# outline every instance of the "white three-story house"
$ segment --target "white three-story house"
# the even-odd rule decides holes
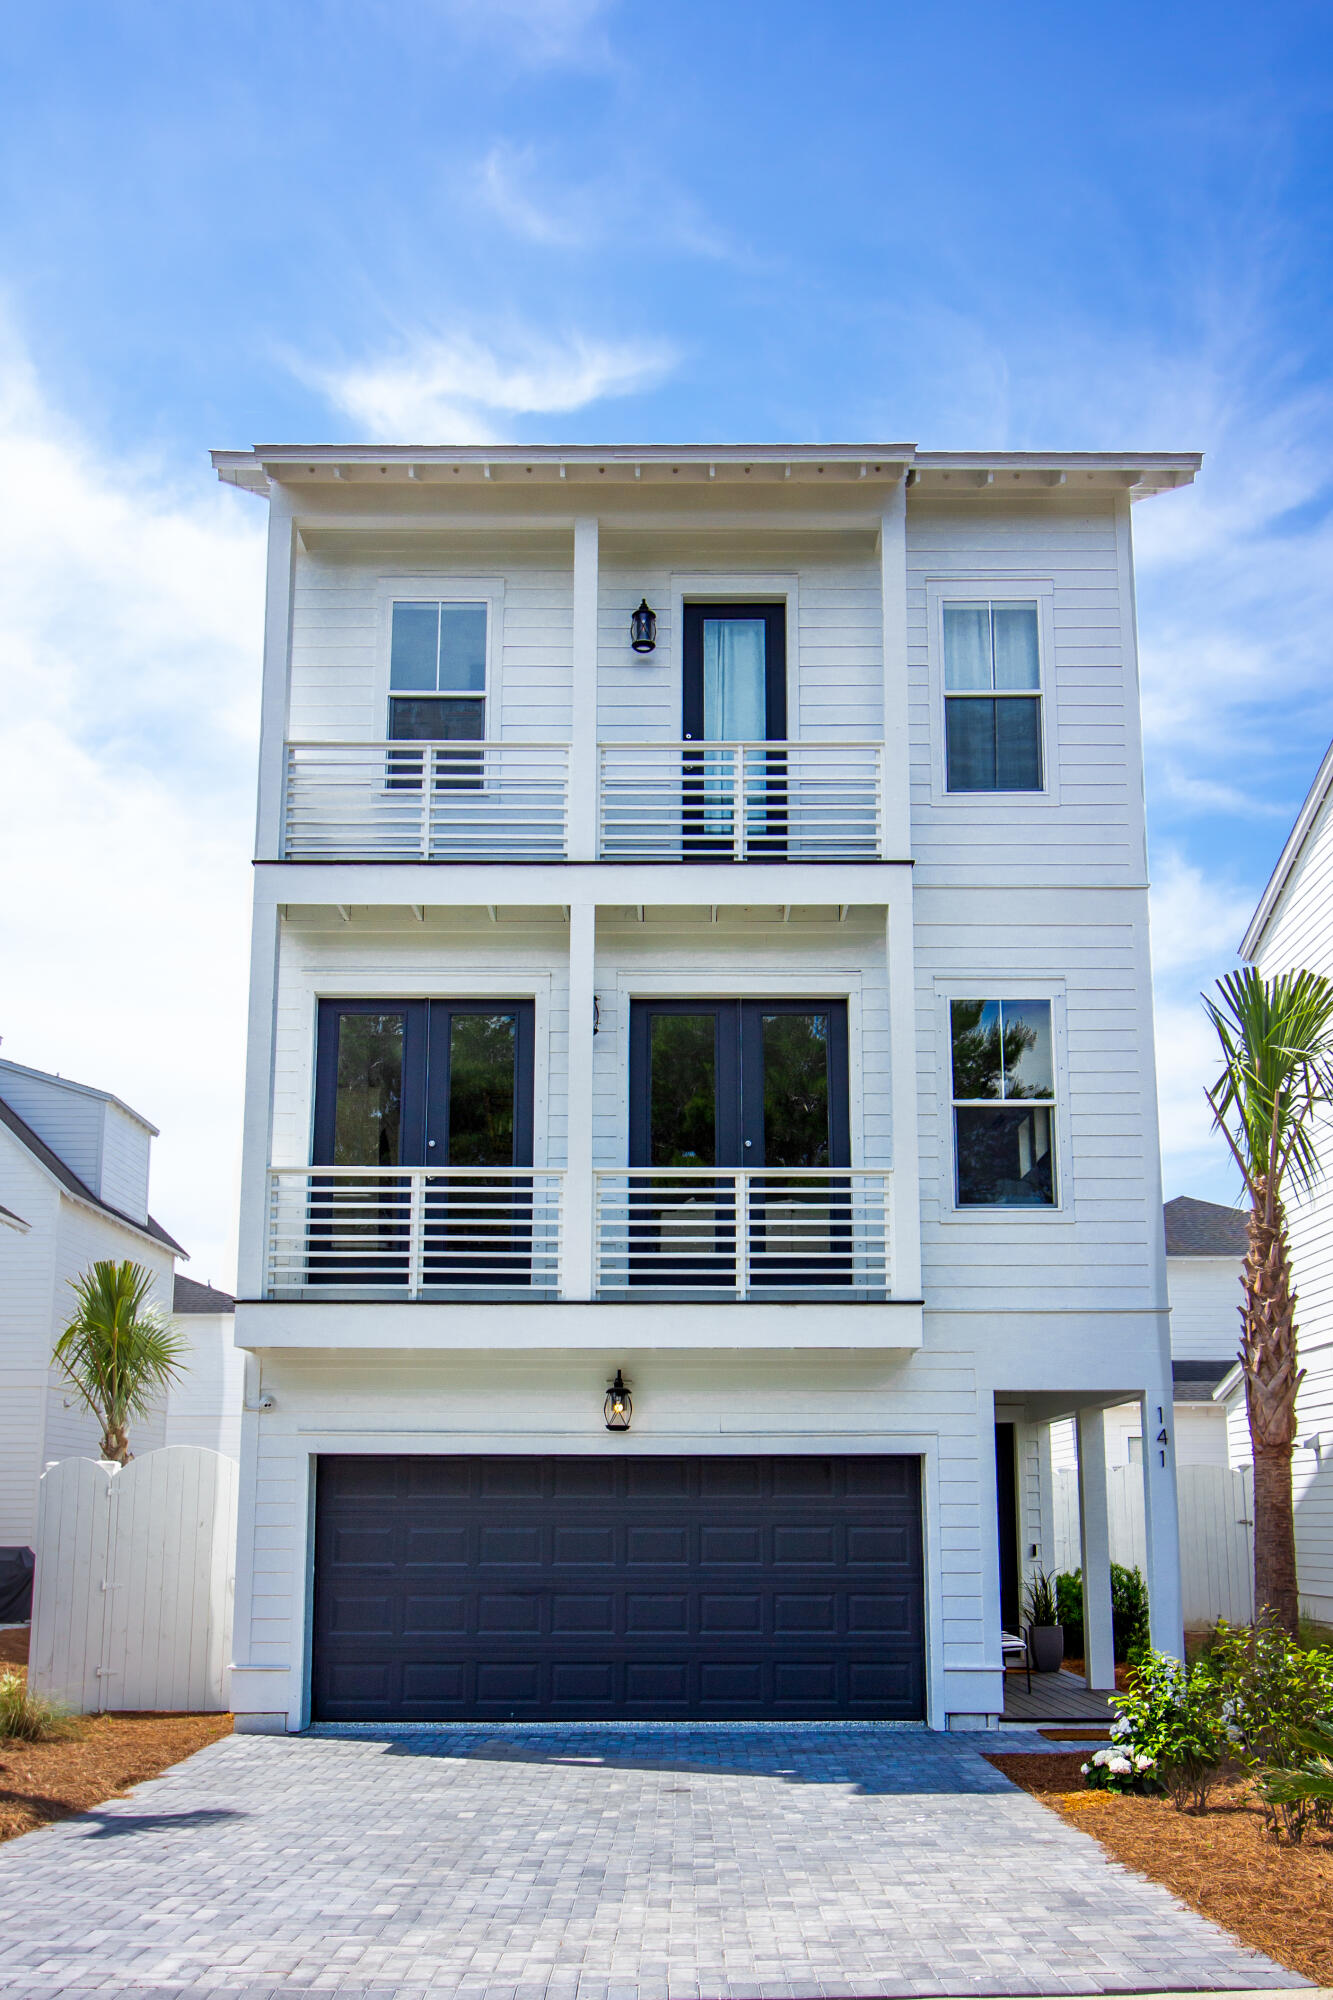
[[[1131,502],[1190,482],[1195,455],[959,454],[876,447],[281,447],[215,454],[220,477],[268,498],[270,529],[237,1341],[248,1353],[233,1698],[242,1728],[297,1729],[312,1720],[872,1718],[980,1728],[1003,1710],[1002,1632],[1017,1628],[1023,1572],[1053,1556],[1049,1424],[1079,1422],[1090,1678],[1110,1679],[1103,1409],[1140,1400],[1154,1636],[1174,1648],[1180,1636],[1130,524]]]

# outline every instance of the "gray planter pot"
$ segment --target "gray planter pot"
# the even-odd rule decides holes
[[[1033,1670],[1039,1673],[1055,1673],[1061,1668],[1064,1655],[1064,1630],[1062,1625],[1049,1626],[1029,1626],[1028,1639]]]

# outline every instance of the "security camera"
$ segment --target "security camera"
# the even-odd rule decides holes
[[[263,1392],[254,1403],[244,1406],[247,1411],[253,1413],[271,1411],[275,1406],[275,1397],[269,1392]]]

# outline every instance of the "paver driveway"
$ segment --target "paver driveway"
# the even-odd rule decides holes
[[[569,1729],[552,1726],[333,1738],[232,1738],[213,1745],[129,1798],[0,1849],[0,1994],[135,1993],[515,1996],[515,2000],[731,2000],[731,1996],[1049,1993],[1302,1985],[1106,1858],[1095,1843],[1013,1788],[961,1740],[880,1728]]]

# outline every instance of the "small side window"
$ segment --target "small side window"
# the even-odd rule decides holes
[[[392,607],[388,734],[391,740],[476,741],[485,737],[487,606],[484,602],[398,601]]]
[[[943,623],[947,789],[950,793],[1040,791],[1043,787],[1039,622],[1035,601],[944,602]]]
[[[1055,1157],[1055,1089],[1051,1001],[1045,1000],[957,999],[951,1001],[951,1065],[955,1160],[955,1199],[958,1207],[1053,1207],[1056,1202]]]

